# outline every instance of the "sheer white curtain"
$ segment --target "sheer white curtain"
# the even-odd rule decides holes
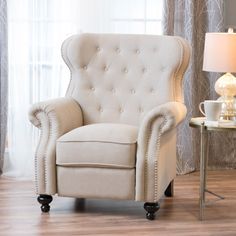
[[[142,33],[157,34],[161,34],[161,24],[162,0],[8,0],[9,30],[9,110],[8,143],[4,166],[4,175],[8,176],[23,177],[31,177],[33,174],[33,167],[34,153],[38,140],[38,131],[32,127],[28,120],[28,111],[31,104],[40,101],[64,95],[69,81],[69,72],[61,58],[61,45],[64,39],[73,34],[83,32]]]

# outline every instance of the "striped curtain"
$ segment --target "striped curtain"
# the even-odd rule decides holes
[[[222,32],[224,25],[224,18],[223,14],[224,8],[224,0],[164,0],[163,29],[164,34],[181,36],[188,40],[192,47],[192,54],[189,66],[184,80],[185,103],[188,109],[187,118],[178,129],[178,135],[177,148],[178,152],[177,167],[177,172],[180,174],[188,173],[198,168],[199,164],[200,146],[200,135],[198,131],[189,127],[189,121],[192,117],[201,116],[201,115],[198,109],[198,103],[207,99],[216,99],[218,95],[215,93],[214,86],[215,82],[220,75],[216,73],[207,73],[202,71],[203,55],[205,35],[206,32]],[[234,153],[235,142],[230,135],[219,133],[221,132],[216,132],[211,136],[210,149],[209,166],[213,168],[230,167],[236,167],[236,159]]]
[[[6,0],[0,0],[0,173],[2,173],[4,155],[6,143],[7,121],[7,108],[8,88],[8,70],[7,49],[7,5]]]

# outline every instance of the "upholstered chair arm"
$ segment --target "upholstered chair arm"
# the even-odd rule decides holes
[[[168,102],[153,109],[145,116],[141,124],[138,136],[137,158],[136,169],[136,201],[157,202],[164,192],[171,180],[173,180],[176,174],[176,126],[186,117],[186,108],[184,104],[177,102]]]
[[[78,127],[82,125],[83,121],[81,109],[74,99],[65,97],[46,101],[35,104],[30,108],[29,114],[29,118],[32,124],[39,128],[41,131],[40,139],[37,148],[35,158],[35,166],[36,190],[38,194],[56,194],[56,167],[55,163],[56,141],[59,137],[73,129]]]

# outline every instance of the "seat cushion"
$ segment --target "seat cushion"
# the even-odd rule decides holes
[[[57,148],[56,161],[57,165],[62,166],[106,167],[113,168],[135,168],[136,146],[138,131],[138,127],[122,124],[100,123],[80,127],[69,132],[60,137],[57,141]]]

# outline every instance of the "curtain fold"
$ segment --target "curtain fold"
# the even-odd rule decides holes
[[[6,143],[7,121],[7,109],[8,87],[8,75],[7,44],[7,4],[6,0],[0,0],[0,174],[2,173],[3,163],[4,156]]]
[[[222,32],[224,25],[223,18],[224,4],[224,0],[164,0],[163,28],[164,34],[181,36],[188,40],[192,48],[192,53],[190,63],[184,79],[185,103],[188,109],[187,118],[184,122],[178,129],[177,154],[177,173],[182,174],[187,173],[192,171],[199,167],[200,135],[198,131],[189,127],[189,121],[192,117],[201,116],[198,109],[198,103],[207,99],[215,99],[219,96],[215,93],[214,86],[215,82],[220,74],[203,72],[202,69],[205,32]],[[234,156],[234,143],[230,134],[215,133],[211,136],[209,166],[213,168],[222,167],[236,166],[236,162],[233,157]]]

